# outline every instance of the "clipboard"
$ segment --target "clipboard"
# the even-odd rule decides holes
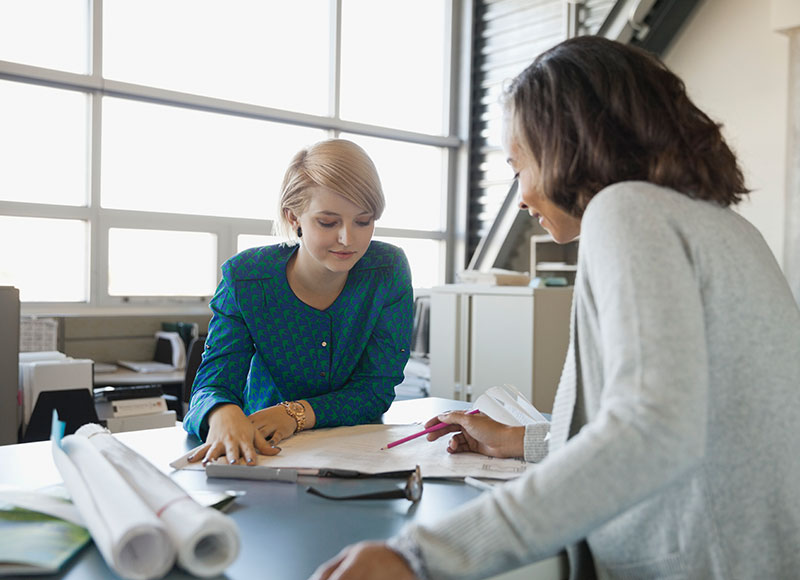
[[[407,478],[414,470],[405,470],[382,472],[373,474],[344,469],[324,468],[317,469],[273,467],[258,465],[246,465],[219,463],[210,463],[205,466],[206,477],[244,479],[296,483],[300,475],[307,476],[352,479],[399,478]]]

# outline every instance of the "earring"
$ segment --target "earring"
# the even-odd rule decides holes
[[[299,226],[298,225],[297,232],[297,236],[298,238],[302,238],[302,228]]]

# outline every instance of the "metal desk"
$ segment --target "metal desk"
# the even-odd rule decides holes
[[[239,557],[228,569],[224,577],[229,580],[250,580],[254,578],[269,578],[273,580],[303,580],[309,577],[317,566],[340,551],[345,546],[362,540],[388,538],[409,521],[431,522],[483,492],[459,482],[426,480],[422,500],[415,505],[405,500],[352,500],[336,502],[308,494],[305,490],[308,484],[338,486],[334,493],[345,493],[375,482],[367,480],[324,480],[314,477],[305,477],[297,484],[274,482],[207,478],[203,472],[186,470],[174,472],[167,464],[199,443],[198,439],[187,435],[178,424],[174,427],[116,434],[119,440],[143,455],[187,490],[240,490],[246,492],[226,511],[239,526],[242,545]],[[49,441],[0,446],[0,483],[33,489],[62,482],[53,463]],[[426,398],[396,402],[384,416],[384,422],[404,422],[423,421],[444,410],[464,408],[466,403],[436,398]],[[113,577],[94,544],[90,544],[54,578],[78,579]],[[543,561],[525,569],[524,575],[502,575],[503,580],[520,577],[545,579],[566,578],[566,565],[562,556]],[[167,577],[173,579],[194,578],[175,567]]]

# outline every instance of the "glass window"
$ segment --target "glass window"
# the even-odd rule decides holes
[[[0,247],[6,249],[0,262],[0,285],[12,285],[20,289],[20,299],[24,302],[88,302],[88,226],[85,221],[61,219],[31,218],[0,216]]]
[[[271,219],[275,214],[284,173],[293,155],[301,148],[325,137],[325,131],[232,116],[106,97],[103,101],[102,180],[101,206],[107,208],[204,215]]]
[[[414,288],[430,288],[444,283],[444,242],[437,240],[375,236],[374,239],[395,245],[403,249],[409,262],[412,274],[412,283]]]
[[[108,237],[109,257],[109,296],[209,296],[213,294],[217,281],[217,236],[211,233],[197,232],[110,228]]]
[[[330,31],[330,0],[304,0],[300,2],[266,2],[255,0],[221,3],[211,0],[137,0],[133,2],[105,2],[103,12],[104,28],[103,43],[104,47],[103,76],[110,79],[321,115],[328,114],[329,101]]]
[[[444,105],[446,78],[448,71],[444,60],[450,56],[446,46],[446,0],[406,0],[402,2],[377,2],[373,0],[342,0],[341,92],[340,115],[344,119],[432,134],[441,134],[445,130]]]
[[[444,177],[444,150],[437,147],[355,135],[342,134],[343,138],[349,139],[361,145],[371,157],[379,173],[386,200],[386,208],[382,216],[376,223],[378,227],[390,227],[438,231],[442,228]]]
[[[0,157],[3,169],[0,173],[0,200],[80,206],[87,204],[87,96],[82,93],[0,80],[0,143]]]
[[[0,59],[25,64],[77,73],[87,73],[89,60],[88,49],[88,8],[90,3],[86,0],[5,0],[0,3]]]
[[[278,236],[242,234],[242,235],[237,236],[237,252],[241,252],[246,249],[277,244],[286,240],[282,237]]]

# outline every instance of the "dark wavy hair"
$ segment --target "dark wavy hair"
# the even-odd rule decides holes
[[[522,147],[527,148],[539,165],[542,193],[573,216],[581,217],[591,198],[604,187],[621,181],[640,180],[672,188],[693,198],[712,201],[724,206],[738,203],[748,191],[735,156],[722,137],[720,124],[714,122],[689,100],[682,81],[654,56],[640,49],[596,36],[582,36],[565,41],[542,54],[511,82],[504,95],[506,109],[511,113],[512,133]]]

